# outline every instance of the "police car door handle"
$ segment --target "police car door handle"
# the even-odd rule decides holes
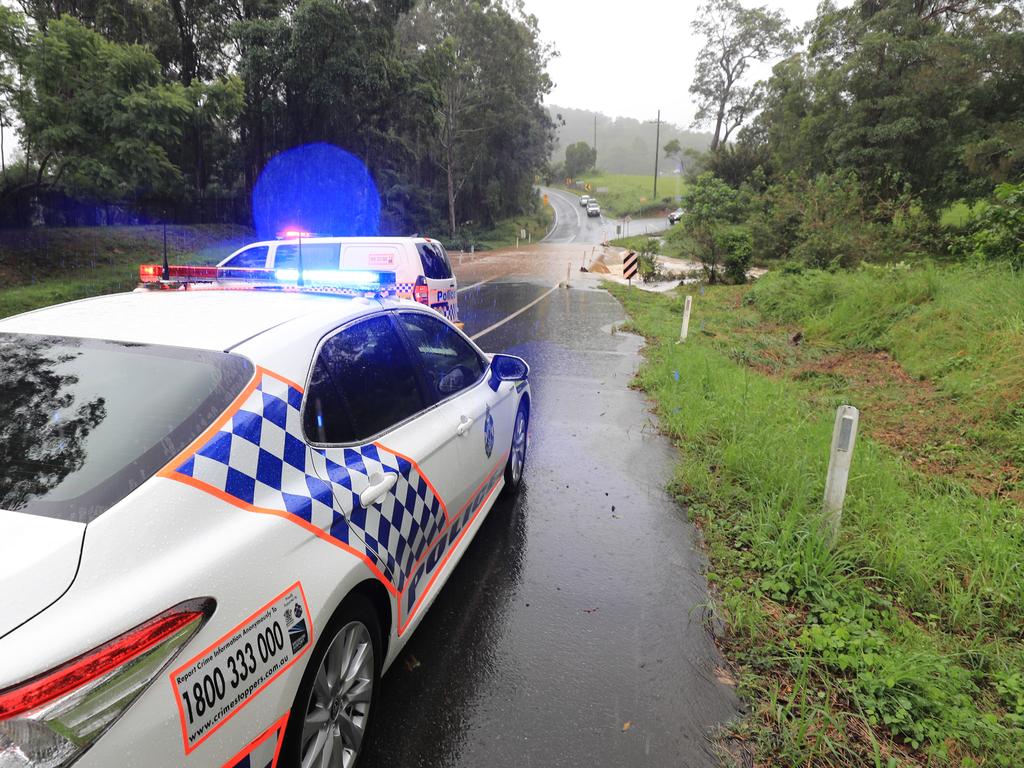
[[[370,478],[370,484],[360,495],[360,503],[362,507],[368,508],[379,502],[384,496],[396,483],[398,478],[397,474],[391,473],[384,474],[374,473]]]
[[[457,436],[463,436],[467,433],[474,422],[473,418],[462,415],[460,418],[460,422],[456,430]]]

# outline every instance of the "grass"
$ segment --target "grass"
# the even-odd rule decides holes
[[[753,287],[713,287],[695,294],[690,341],[676,345],[684,292],[660,295],[609,285],[630,316],[630,326],[650,340],[636,384],[653,398],[662,427],[678,443],[682,456],[671,485],[705,534],[717,609],[728,626],[723,648],[734,665],[750,712],[730,730],[756,766],[1015,766],[1024,764],[1024,521],[1020,504],[998,494],[983,496],[955,477],[921,470],[874,429],[875,412],[864,409],[839,540],[831,547],[823,531],[820,508],[835,406],[856,392],[874,389],[877,382],[851,382],[817,363],[839,353],[865,354],[851,339],[887,338],[885,329],[908,323],[921,333],[928,315],[954,301],[950,297],[972,275],[951,270],[907,277],[904,287],[891,286],[892,300],[873,298],[899,279],[882,277],[876,291],[858,294],[849,284],[865,279],[858,274],[837,276],[832,300],[804,305],[818,308],[798,345],[791,340],[803,311],[785,317],[765,300],[816,276],[781,275]],[[920,360],[928,358],[927,345],[946,336],[941,323],[918,340]],[[936,381],[935,400],[973,413],[974,405],[953,399]],[[977,274],[977,291],[987,290],[1008,276]],[[835,305],[859,295],[860,313],[841,314]],[[980,307],[961,320],[981,326],[990,310]],[[892,314],[903,291],[905,312]],[[907,388],[923,384],[912,377],[904,377]]]
[[[514,246],[522,230],[526,230],[528,237],[521,242],[537,242],[545,236],[550,229],[553,222],[553,209],[549,206],[539,206],[536,213],[517,216],[500,221],[492,228],[484,230],[466,229],[455,238],[443,237],[441,239],[447,249],[468,251],[471,246],[478,250],[483,250]]]
[[[5,287],[0,293],[0,316],[7,316],[60,302],[131,289],[138,284],[138,264],[158,262],[162,257],[164,229],[158,226],[120,226],[80,228],[44,228],[28,230],[9,230],[0,232],[0,277]],[[197,225],[193,226],[168,226],[167,231],[168,256],[171,263],[215,263],[252,238],[252,233],[245,228],[226,225]]]
[[[660,176],[658,180],[658,197],[653,199],[653,175],[593,174],[582,176],[578,181],[591,185],[591,191],[571,188],[568,191],[581,195],[588,194],[597,198],[604,213],[620,218],[626,215],[639,216],[659,215],[678,206],[674,199],[686,191],[686,183],[676,174]]]

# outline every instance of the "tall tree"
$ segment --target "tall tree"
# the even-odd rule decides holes
[[[695,127],[714,125],[711,147],[712,152],[757,109],[758,89],[743,81],[752,64],[772,58],[787,52],[793,44],[793,36],[789,29],[786,17],[780,12],[761,7],[750,9],[744,8],[738,0],[711,0],[701,6],[691,26],[693,32],[705,40],[697,56],[695,76],[689,90],[696,97],[698,109],[693,123]]]
[[[581,141],[567,147],[565,154],[565,172],[568,177],[574,178],[594,168],[596,161],[597,154],[595,149],[585,142]]]

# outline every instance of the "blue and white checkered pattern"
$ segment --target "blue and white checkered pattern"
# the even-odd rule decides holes
[[[212,437],[174,471],[237,499],[244,506],[285,512],[324,531],[332,538],[368,555],[400,593],[413,566],[430,542],[444,529],[447,514],[444,505],[412,462],[374,443],[355,448],[313,449],[303,442],[300,412],[302,392],[264,370],[255,389]],[[397,484],[380,504],[364,509],[358,498],[375,474],[398,474]]]

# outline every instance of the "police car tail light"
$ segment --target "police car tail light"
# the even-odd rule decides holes
[[[204,599],[180,604],[101,646],[48,672],[0,692],[0,768],[59,768],[73,761],[110,727],[153,681],[212,614],[214,600]]]
[[[424,277],[419,275],[413,289],[413,296],[414,300],[425,305],[429,305],[429,288]]]

